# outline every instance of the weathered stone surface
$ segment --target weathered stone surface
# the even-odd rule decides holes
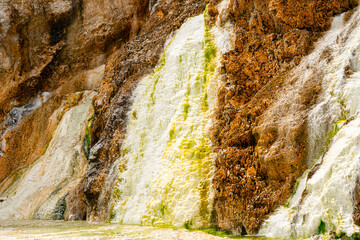
[[[63,217],[66,205],[64,199],[67,194],[71,191],[80,183],[85,171],[87,163],[84,153],[82,151],[82,140],[85,134],[84,130],[89,118],[93,115],[92,99],[95,95],[94,92],[84,91],[70,96],[68,100],[63,102],[60,109],[54,112],[52,118],[57,119],[61,116],[59,123],[46,150],[43,155],[27,168],[22,176],[16,180],[4,195],[9,199],[2,204],[0,217],[2,220],[13,219],[63,219]]]
[[[8,113],[15,107],[21,107],[28,103],[43,91],[53,92],[51,99],[32,114],[22,119],[16,128],[7,132],[2,138],[7,141],[6,148],[0,157],[0,182],[13,171],[32,162],[41,155],[50,139],[56,125],[56,119],[49,119],[52,113],[59,107],[62,100],[68,94],[87,89],[97,89],[104,70],[101,66],[109,55],[125,41],[135,34],[142,22],[142,17],[147,16],[147,1],[126,0],[106,2],[97,0],[82,1],[74,0],[54,0],[48,1],[38,0],[36,1],[1,1],[0,6],[1,15],[0,28],[0,81],[2,85],[0,92],[0,124],[5,121]],[[5,130],[3,125],[0,134],[4,134]]]
[[[70,221],[82,220],[86,220],[87,212],[87,207],[86,200],[84,192],[84,184],[82,181],[77,188],[73,191],[68,194],[65,199],[66,203],[66,210],[64,215],[64,219]]]
[[[360,180],[358,176],[355,188],[353,193],[354,199],[353,198],[355,208],[354,211],[353,219],[356,225],[360,225]]]
[[[89,1],[84,1],[82,14],[84,29],[81,39],[85,45],[85,46],[90,48],[93,46],[104,49],[112,47],[112,44],[120,39],[127,39],[137,34],[148,9],[147,10],[148,1],[131,0],[133,1],[125,0],[118,0],[114,1],[108,0],[103,1],[95,0],[87,0]]]
[[[108,208],[106,199],[110,198],[111,189],[103,189],[105,180],[108,174],[111,164],[119,157],[121,145],[126,133],[127,114],[132,102],[132,93],[141,77],[149,73],[157,63],[160,56],[163,51],[165,42],[168,35],[177,30],[186,19],[192,16],[198,15],[204,11],[206,5],[206,1],[186,0],[188,1],[162,1],[158,4],[149,17],[143,24],[138,36],[135,37],[112,55],[108,59],[106,67],[105,74],[100,86],[99,93],[94,99],[95,113],[91,154],[90,156],[85,191],[88,200],[90,204],[90,214],[87,218],[97,221],[102,221],[108,219]]]
[[[304,1],[293,1],[271,0],[267,1],[247,0],[232,0],[230,6],[227,21],[234,22],[236,29],[236,48],[224,56],[224,71],[227,75],[223,88],[219,95],[219,106],[216,125],[212,137],[217,154],[216,165],[217,171],[213,181],[215,188],[215,222],[218,228],[238,234],[256,233],[264,219],[289,197],[296,179],[306,170],[306,146],[307,126],[305,120],[309,109],[315,102],[321,87],[316,77],[311,81],[305,82],[300,92],[294,92],[293,98],[286,97],[287,92],[291,91],[291,86],[296,80],[296,76],[288,76],[289,71],[299,63],[302,57],[311,51],[312,44],[322,32],[328,29],[334,15],[352,8],[356,5],[356,1],[324,1],[320,0]],[[218,13],[213,7],[209,13],[214,17]]]
[[[127,114],[131,104],[133,91],[141,77],[149,73],[158,61],[167,37],[181,26],[187,18],[202,13],[209,2],[208,11],[212,23],[218,14],[217,5],[220,1],[178,0],[173,1],[137,0],[56,0],[16,1],[5,0],[0,3],[0,112],[1,136],[7,143],[0,161],[0,183],[15,170],[31,163],[43,154],[62,113],[50,118],[68,96],[78,91],[100,89],[94,100],[95,112],[87,176],[77,188],[66,197],[67,205],[66,220],[84,219],[86,210],[88,219],[97,221],[106,220],[108,216],[107,204],[111,194],[111,184],[104,185],[111,165],[119,156],[120,148],[126,132]],[[305,82],[301,91],[293,92],[291,87],[297,76],[290,72],[312,48],[312,43],[330,26],[333,15],[352,9],[358,2],[354,0],[288,0],[230,0],[229,10],[220,21],[234,24],[236,31],[235,49],[224,56],[224,87],[219,94],[216,122],[212,132],[212,138],[217,156],[216,161],[217,172],[213,181],[215,188],[215,202],[214,223],[218,228],[240,234],[256,232],[263,220],[290,196],[295,181],[306,168],[307,113],[321,89],[315,73],[313,81]],[[5,120],[11,109],[25,105],[38,95],[45,91],[52,92],[52,97],[38,109],[21,120],[15,128],[5,133]],[[353,218],[359,225],[358,197],[355,193],[356,210]],[[288,92],[294,93],[294,99],[289,100]]]

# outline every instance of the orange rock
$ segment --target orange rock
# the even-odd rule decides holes
[[[249,167],[251,168],[248,168],[246,172],[246,176],[252,177],[250,176],[256,176],[256,172],[257,173],[254,167]]]
[[[295,181],[306,169],[306,146],[307,127],[305,119],[310,108],[321,90],[321,86],[315,78],[305,84],[297,94],[297,98],[287,100],[290,104],[296,101],[298,103],[293,112],[288,111],[289,107],[277,101],[283,100],[288,86],[293,82],[287,75],[291,69],[300,63],[300,59],[310,52],[313,43],[323,31],[327,31],[334,15],[350,9],[357,5],[357,1],[338,0],[334,1],[316,0],[307,1],[303,0],[231,0],[229,8],[229,20],[235,23],[236,32],[235,49],[224,56],[224,71],[227,75],[226,82],[228,89],[237,89],[232,93],[220,89],[216,121],[216,125],[212,130],[212,140],[215,144],[215,150],[218,154],[216,161],[217,171],[213,180],[215,188],[215,223],[218,228],[238,234],[245,233],[251,234],[256,233],[263,220],[290,196]],[[236,190],[234,195],[229,196],[223,191],[229,187]],[[222,173],[229,172],[228,176]]]

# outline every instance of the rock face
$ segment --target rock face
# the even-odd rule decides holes
[[[54,111],[60,107],[62,101],[72,94],[78,91],[97,89],[104,72],[104,64],[108,56],[130,38],[137,34],[144,18],[148,13],[148,1],[124,0],[107,2],[94,0],[90,1],[62,0],[40,1],[1,1],[0,6],[1,15],[0,28],[0,79],[2,86],[0,92],[0,137],[1,141],[0,152],[0,183],[9,176],[12,172],[33,162],[43,154],[61,118],[51,118]],[[23,116],[14,128],[8,128],[6,123],[16,109],[29,107],[36,99],[42,96],[44,91],[52,95],[48,101],[42,101],[41,106]],[[81,198],[81,204],[85,204],[85,197]],[[78,187],[83,190],[83,185]],[[74,103],[69,102],[70,106]]]
[[[81,98],[76,92],[87,90],[99,91],[93,100],[95,115],[88,124],[83,149],[88,161],[85,177],[77,182],[77,187],[65,194],[60,205],[67,205],[64,217],[68,220],[88,219],[94,221],[103,221],[109,218],[108,205],[115,179],[109,180],[110,184],[105,184],[114,161],[120,157],[120,150],[127,130],[128,114],[133,101],[133,93],[141,77],[150,73],[159,60],[167,39],[190,17],[202,14],[207,6],[208,26],[214,25],[218,15],[219,0],[111,0],[39,0],[33,1],[5,0],[0,3],[0,141],[0,193],[4,192],[22,173],[21,168],[28,166],[44,154],[55,130],[64,114],[54,114],[66,101],[67,109],[74,107]],[[314,43],[330,26],[334,15],[347,11],[355,7],[358,1],[352,0],[227,0],[228,7],[220,19],[222,25],[231,24],[235,30],[235,48],[223,55],[222,80],[211,138],[216,157],[215,162],[216,171],[213,180],[215,198],[214,203],[213,223],[217,228],[237,234],[252,234],[257,232],[262,222],[291,195],[296,180],[308,167],[309,146],[307,142],[308,130],[306,119],[322,88],[320,80],[321,71],[316,72],[298,88],[294,88],[298,75],[292,69],[300,64],[302,57],[310,53]],[[359,200],[359,182],[354,194],[355,210],[354,218],[356,223],[360,222]]]
[[[302,57],[311,51],[312,44],[324,30],[328,30],[334,15],[352,8],[356,5],[356,1],[334,1],[330,2],[318,0],[308,1],[234,1],[230,1],[228,19],[236,24],[236,43],[235,50],[226,54],[224,70],[228,76],[224,83],[224,88],[219,95],[219,107],[217,117],[217,125],[213,132],[213,141],[217,150],[216,167],[217,171],[213,181],[215,188],[215,223],[219,228],[239,234],[256,233],[264,219],[289,197],[296,179],[302,174],[307,167],[306,163],[307,145],[306,141],[307,131],[306,115],[322,88],[315,76],[313,81],[308,81],[299,92],[286,102],[277,103],[277,100],[282,99],[291,84],[295,83],[295,78],[286,80],[286,73],[299,63]],[[215,8],[210,8],[208,12],[214,16],[218,13]]]
[[[108,201],[110,197],[111,186],[107,189],[103,189],[105,179],[107,176],[111,165],[120,155],[120,148],[126,132],[127,114],[132,103],[132,93],[141,76],[149,73],[157,63],[163,50],[167,36],[179,28],[184,21],[188,18],[199,14],[203,12],[206,5],[206,1],[197,1],[193,0],[183,1],[163,1],[159,3],[147,21],[145,21],[138,35],[125,44],[108,59],[106,69],[106,73],[101,83],[99,94],[94,98],[94,103],[96,111],[94,120],[92,145],[85,189],[85,192],[90,205],[90,214],[88,217],[92,220],[106,220],[108,217]]]
[[[1,15],[0,54],[1,59],[0,74],[2,86],[0,93],[0,122],[4,122],[11,109],[26,105],[42,92],[48,91],[53,93],[53,97],[31,116],[24,118],[17,128],[5,133],[6,129],[2,129],[2,141],[7,141],[6,149],[0,149],[3,153],[0,159],[0,182],[16,168],[30,164],[43,153],[43,148],[49,140],[56,124],[50,122],[49,118],[54,110],[58,108],[61,101],[65,95],[87,89],[92,89],[97,86],[86,84],[85,80],[90,73],[85,71],[102,65],[108,55],[135,33],[147,11],[147,3],[142,1],[117,1],[110,3],[102,1],[89,1],[65,0],[43,1],[1,1],[0,6]],[[25,143],[22,139],[29,139]],[[20,142],[25,146],[19,146]]]
[[[86,169],[86,158],[82,151],[83,145],[81,140],[84,139],[85,132],[83,131],[89,119],[93,113],[92,100],[95,92],[86,92],[72,96],[71,100],[76,99],[75,103],[73,107],[65,102],[59,110],[54,112],[52,117],[56,119],[61,119],[44,154],[33,163],[25,168],[22,176],[17,179],[13,180],[9,188],[1,195],[6,196],[7,200],[2,203],[1,210],[1,220],[12,219],[63,219],[63,213],[66,206],[63,199],[78,185],[82,178]]]
[[[354,195],[354,205],[355,203],[354,218],[353,216],[355,224],[360,225],[360,183],[359,179],[357,179],[356,188],[355,186]]]
[[[107,61],[106,74],[95,102],[97,112],[94,124],[92,145],[96,144],[92,151],[85,191],[91,207],[95,208],[99,192],[110,165],[117,156],[125,130],[125,119],[131,100],[131,94],[140,76],[150,71],[157,61],[162,51],[167,36],[177,29],[189,17],[199,14],[204,11],[206,2],[188,1],[184,2],[127,0],[107,1],[91,0],[87,1],[69,0],[40,1],[3,1],[0,5],[2,16],[1,22],[0,51],[1,62],[0,75],[4,87],[0,89],[0,122],[5,122],[11,109],[27,105],[43,92],[49,92],[53,95],[49,100],[31,114],[22,118],[16,127],[10,130],[3,126],[1,130],[2,146],[0,160],[0,182],[10,175],[17,168],[26,166],[42,155],[60,119],[50,119],[51,114],[59,108],[62,101],[67,95],[80,91],[97,89],[97,83],[102,77],[104,69],[99,67]],[[69,203],[77,201],[68,196]],[[83,205],[85,198],[79,196]],[[83,189],[85,185],[79,185],[79,189]]]

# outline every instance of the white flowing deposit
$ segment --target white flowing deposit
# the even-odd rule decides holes
[[[360,102],[360,10],[358,7],[350,19],[346,21],[343,14],[335,18],[331,28],[316,45],[313,53],[304,58],[297,71],[301,72],[300,79],[307,78],[314,67],[321,70],[322,92],[316,104],[312,109],[308,117],[309,137],[309,152],[308,165],[313,167],[298,181],[298,187],[287,205],[281,207],[263,224],[260,234],[270,237],[310,237],[314,234],[323,234],[324,239],[329,236],[324,234],[334,230],[337,235],[345,234],[349,237],[360,230],[353,222],[354,205],[353,200],[353,193],[359,173],[360,163],[360,119],[359,114]]]

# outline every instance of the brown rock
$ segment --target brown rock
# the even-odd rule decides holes
[[[53,92],[53,96],[41,107],[23,118],[14,129],[6,132],[3,126],[0,132],[7,144],[0,159],[0,182],[10,175],[9,181],[17,176],[16,170],[31,163],[43,153],[62,113],[55,111],[69,94],[86,89],[99,89],[98,95],[94,98],[95,114],[92,130],[92,140],[86,179],[66,197],[67,206],[66,218],[70,220],[84,219],[86,211],[88,219],[100,221],[107,219],[112,186],[109,177],[110,167],[119,156],[120,148],[126,132],[127,114],[131,105],[133,91],[141,77],[151,72],[158,61],[168,36],[180,27],[187,18],[202,13],[208,3],[209,23],[213,23],[218,13],[216,6],[221,1],[177,0],[172,1],[136,0],[59,0],[13,1],[7,0],[0,3],[0,79],[2,86],[0,90],[0,126],[4,123],[11,109],[25,105],[42,92]],[[321,89],[315,73],[313,79],[305,82],[300,90],[291,92],[297,97],[291,102],[287,94],[296,78],[288,72],[300,63],[301,58],[310,52],[314,41],[329,27],[333,16],[352,8],[358,3],[354,0],[288,0],[231,0],[228,14],[222,14],[221,22],[231,21],[236,29],[235,49],[223,57],[225,78],[223,84],[229,88],[219,90],[219,102],[212,137],[216,152],[216,172],[213,182],[215,191],[214,220],[218,228],[238,234],[256,233],[264,219],[289,197],[295,181],[306,168],[306,115]],[[356,210],[353,218],[359,224],[358,200],[355,193]],[[79,99],[75,98],[68,101],[69,106]],[[296,106],[289,110],[289,105],[295,102]],[[102,66],[106,62],[105,71]]]
[[[219,105],[216,118],[216,124],[212,133],[212,140],[217,154],[216,165],[217,170],[213,182],[215,189],[215,223],[218,228],[237,234],[253,234],[257,232],[261,224],[267,217],[272,212],[290,196],[296,179],[305,171],[307,148],[306,142],[307,128],[306,118],[308,111],[322,89],[318,78],[319,72],[314,72],[314,78],[304,82],[301,88],[294,91],[291,85],[296,81],[296,74],[289,75],[289,71],[300,63],[300,59],[309,53],[313,43],[323,31],[328,29],[334,15],[350,9],[357,5],[356,1],[339,0],[330,2],[322,0],[301,1],[297,0],[292,1],[274,0],[263,1],[257,0],[231,0],[229,9],[228,20],[234,22],[236,31],[235,49],[224,56],[224,71],[227,76],[224,84],[228,89],[232,89],[230,94],[226,89],[221,90],[218,97]]]
[[[353,217],[354,223],[359,226],[360,224],[360,181],[359,176],[357,179],[355,188],[353,194],[354,198],[353,196],[354,207],[355,206]]]
[[[87,207],[86,200],[84,192],[85,178],[78,186],[78,187],[68,194],[65,199],[66,203],[66,210],[64,215],[64,219],[69,221],[82,220],[86,220],[87,212]]]
[[[108,56],[125,41],[137,33],[133,29],[139,30],[143,19],[148,14],[147,1],[123,0],[107,2],[96,0],[81,1],[77,0],[39,0],[35,1],[1,1],[0,6],[0,12],[2,19],[0,26],[0,79],[2,87],[0,89],[0,124],[1,126],[12,108],[26,105],[43,91],[54,92],[53,96],[48,102],[28,116],[23,118],[15,128],[0,137],[6,140],[6,150],[0,158],[0,182],[16,169],[31,163],[43,153],[56,125],[56,120],[50,118],[66,95],[87,89],[96,89],[104,71],[97,67],[103,64]],[[0,132],[1,136],[5,131],[4,127]]]
[[[87,174],[87,178],[85,188],[85,194],[90,205],[88,218],[94,221],[103,221],[108,219],[108,201],[111,195],[111,184],[106,185],[104,190],[105,180],[108,175],[111,164],[119,157],[121,145],[126,132],[127,118],[127,114],[131,106],[133,91],[142,76],[149,73],[157,63],[163,50],[164,45],[168,35],[179,28],[186,19],[192,16],[198,15],[204,11],[206,2],[202,1],[191,0],[183,1],[177,0],[175,1],[161,1],[152,11],[151,15],[143,24],[138,36],[135,37],[125,44],[117,51],[109,57],[106,66],[105,75],[101,83],[99,90],[99,94],[94,98],[95,113],[92,146]]]

